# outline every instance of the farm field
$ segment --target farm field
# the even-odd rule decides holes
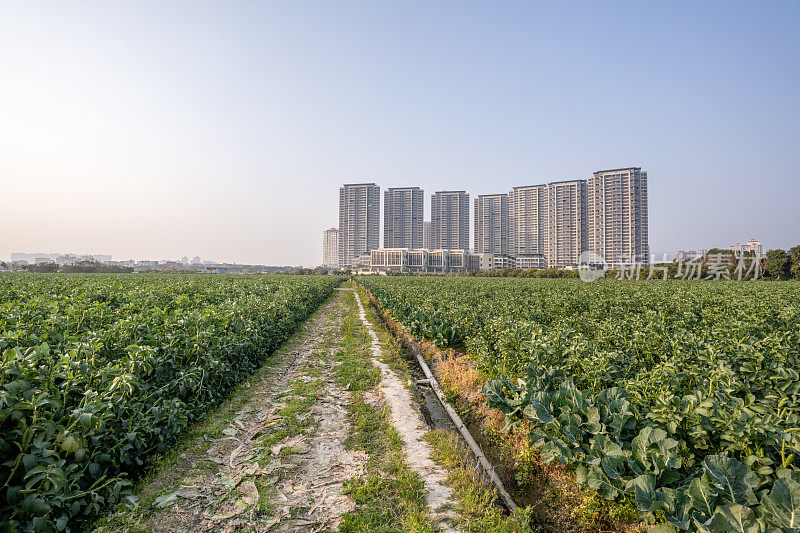
[[[527,509],[510,515],[494,504],[494,490],[483,483],[450,430],[429,431],[414,388],[412,374],[402,350],[352,283],[330,276],[78,275],[0,275],[0,460],[3,486],[0,491],[0,529],[12,531],[120,533],[160,531],[437,531],[508,532],[525,530],[530,519]]]
[[[599,282],[588,284],[576,280],[392,277],[365,277],[359,279],[386,312],[419,339],[468,353],[487,379],[483,388],[490,406],[504,412],[510,431],[524,420],[533,423],[529,441],[545,462],[560,461],[574,466],[577,481],[592,488],[607,499],[631,498],[647,522],[662,523],[661,531],[763,532],[800,530],[800,338],[800,284],[761,282]]]
[[[93,515],[131,492],[126,474],[140,471],[148,456],[165,450],[187,428],[228,395],[231,389],[261,367],[267,356],[287,339],[319,305],[329,297],[343,278],[304,276],[268,276],[8,275],[0,277],[0,464],[2,468],[0,507],[0,529],[47,531],[73,528],[80,518]]]

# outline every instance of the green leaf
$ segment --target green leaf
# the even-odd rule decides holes
[[[587,478],[587,485],[596,490],[604,498],[608,500],[612,500],[619,496],[620,492],[619,488],[613,484],[613,483],[599,466],[593,466],[588,469]]]
[[[727,520],[723,514],[719,512],[715,512],[711,517],[703,521],[702,522],[698,516],[694,516],[695,525],[700,533],[730,533],[731,529]]]
[[[664,430],[650,426],[645,426],[631,442],[631,450],[635,459],[644,466],[649,465],[648,454],[648,449],[650,445],[666,438],[667,434]]]
[[[584,464],[579,464],[576,468],[575,472],[576,476],[576,482],[581,485],[587,484],[588,469]]]
[[[800,532],[800,484],[791,479],[779,479],[774,483],[771,493],[762,497],[762,503],[769,512],[771,517],[779,526],[792,533]]]
[[[704,471],[710,481],[710,485],[714,487],[719,497],[731,503],[744,504],[752,504],[757,503],[752,489],[758,485],[758,480],[748,467],[736,459],[721,455],[707,456],[703,463]]]
[[[665,502],[664,514],[666,521],[682,530],[690,529],[691,518],[692,500],[687,494],[681,491],[664,487],[660,492],[664,495],[659,497]]]
[[[708,477],[704,475],[699,478],[695,478],[690,484],[688,492],[692,500],[692,504],[695,510],[694,517],[700,522],[705,522],[711,518],[716,508],[716,502],[717,498],[709,484]]]
[[[554,437],[549,437],[543,444],[540,451],[541,460],[546,464],[550,464],[557,459],[563,463],[568,463],[574,458],[574,454],[570,448],[565,443],[559,439]]]
[[[635,503],[638,510],[644,512],[659,510],[662,508],[662,502],[657,500],[655,489],[655,481],[652,475],[641,475],[631,480],[634,487],[635,499]]]
[[[612,479],[618,479],[622,477],[626,474],[626,466],[628,455],[617,443],[613,441],[603,434],[598,434],[593,438],[590,450],[595,456],[600,458],[600,463],[607,476]]]
[[[79,449],[80,445],[79,441],[72,434],[68,434],[63,440],[61,445],[61,449],[66,452],[71,453],[75,452]]]
[[[554,418],[544,405],[535,398],[531,397],[527,406],[523,410],[523,415],[530,419],[538,422],[542,424],[548,424],[552,422]]]
[[[32,514],[33,515],[43,516],[50,512],[51,506],[43,499],[30,494],[23,501],[21,506],[23,510]]]
[[[729,527],[728,531],[739,533],[760,533],[762,529],[755,519],[755,514],[751,508],[738,504],[728,504],[717,509],[716,513],[721,514],[727,522]]]

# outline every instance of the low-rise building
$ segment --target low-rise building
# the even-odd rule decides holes
[[[491,269],[491,263],[483,260],[484,256],[491,257],[493,254],[477,254],[464,250],[448,250],[440,249],[436,250],[397,248],[382,248],[371,251],[370,264],[370,270],[374,272],[415,272],[438,273],[480,270],[487,270]]]
[[[519,254],[514,257],[515,267],[513,268],[526,270],[531,269],[544,269],[549,267],[543,254]]]
[[[492,260],[492,270],[502,270],[518,268],[516,265],[515,257],[505,254],[494,254]]]

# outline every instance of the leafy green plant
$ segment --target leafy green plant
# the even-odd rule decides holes
[[[0,479],[0,528],[38,531],[73,530],[84,519],[94,515],[131,492],[127,475],[139,472],[149,455],[166,449],[188,425],[200,419],[209,407],[224,399],[233,386],[251,374],[332,291],[342,279],[301,277],[214,278],[199,276],[157,276],[5,275],[0,280],[0,464],[4,467]]]
[[[405,278],[366,278],[361,280],[381,306],[418,338],[437,342],[436,329],[444,322],[459,332],[459,347],[465,349],[492,379],[483,386],[488,403],[505,414],[508,429],[525,419],[535,422],[529,441],[545,461],[575,463],[577,479],[607,498],[633,498],[642,513],[662,517],[670,524],[661,528],[697,531],[796,531],[796,461],[800,444],[800,284],[759,282],[699,284],[690,282],[587,284],[570,280],[439,278]]]

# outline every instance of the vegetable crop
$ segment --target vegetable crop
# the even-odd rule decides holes
[[[800,349],[800,283],[603,282],[590,284],[569,280],[545,280],[387,277],[361,279],[382,307],[418,338],[469,352],[489,378],[483,389],[490,405],[504,412],[509,430],[525,419],[535,422],[529,440],[546,463],[555,460],[576,465],[577,480],[611,500],[630,493],[640,511],[652,519],[663,516],[670,530],[714,532],[800,532]]]
[[[0,530],[68,531],[131,492],[127,475],[140,469],[149,455],[166,449],[188,425],[201,418],[209,407],[223,400],[232,388],[261,366],[267,356],[293,333],[303,320],[327,298],[342,278],[286,276],[0,275],[0,484]]]

